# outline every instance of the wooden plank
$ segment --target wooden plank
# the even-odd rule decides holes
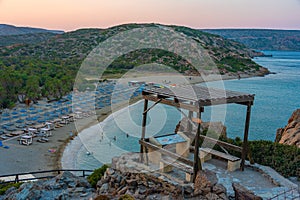
[[[174,167],[179,169],[180,170],[190,174],[193,174],[193,168],[189,165],[185,165],[187,164],[182,163],[179,161],[175,159],[173,159],[169,157],[164,157],[161,159],[161,163],[162,162],[166,164]]]
[[[188,101],[199,102],[201,106],[207,106],[223,104],[232,103],[236,103],[246,105],[250,101],[253,105],[254,98],[254,94],[248,94],[237,92],[219,89],[203,87],[203,86],[179,86],[171,89],[167,88],[151,88],[146,89],[143,95],[149,95],[153,94],[167,98],[175,98],[181,101]]]
[[[183,163],[188,165],[193,166],[193,161],[190,160],[178,155],[178,154],[171,152],[165,149],[159,147],[148,142],[141,140],[139,140],[139,144],[140,144],[145,147],[147,147],[160,152],[161,154],[166,155],[177,160],[178,160]]]
[[[199,118],[192,118],[192,121],[198,124],[202,124],[202,120]]]
[[[191,111],[195,112],[199,112],[197,107],[196,106],[183,103],[177,103],[172,100],[164,99],[163,98],[160,102],[160,103],[165,104],[171,106],[178,107],[176,108],[181,108]],[[144,95],[143,97],[144,99],[156,102],[156,101],[160,100],[160,99],[152,95]]]
[[[217,140],[218,139],[214,139],[206,136],[200,135],[200,138],[204,139],[210,142],[217,144],[226,148],[231,149],[238,152],[242,152],[243,148],[232,144]],[[190,147],[190,150],[193,151],[196,149],[194,147]]]
[[[200,151],[204,151],[206,153],[215,155],[215,156],[223,158],[227,160],[234,161],[240,160],[241,159],[232,155],[228,154],[218,151],[214,150],[215,149],[205,148],[200,148]]]

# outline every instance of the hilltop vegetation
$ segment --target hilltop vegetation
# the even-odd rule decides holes
[[[300,30],[279,30],[257,29],[212,29],[208,30],[202,30],[209,33],[220,35],[225,38],[239,42],[252,49],[263,50],[277,50],[296,51],[300,51]]]
[[[0,46],[21,45],[19,44],[35,44],[40,43],[44,41],[46,41],[58,34],[52,33],[31,33],[33,34],[29,34],[11,35],[0,35]]]
[[[80,65],[84,59],[99,43],[116,34],[126,30],[130,30],[134,28],[158,26],[155,24],[127,24],[106,29],[83,29],[58,35],[51,37],[46,41],[35,44],[25,44],[0,47],[0,103],[4,107],[12,107],[17,100],[17,96],[22,94],[22,101],[26,98],[33,99],[38,99],[43,96],[50,99],[55,98],[60,98],[72,90],[73,83]],[[211,57],[215,62],[222,74],[231,73],[231,74],[244,73],[252,75],[263,75],[269,72],[252,61],[251,57],[259,54],[236,42],[224,39],[222,37],[203,32],[185,27],[173,26],[169,26],[180,33],[184,34],[200,44],[206,49]],[[172,53],[157,49],[143,49],[131,52],[116,59],[109,67],[105,74],[121,74],[136,66],[147,63],[157,63],[166,65],[172,67],[181,73],[189,75],[197,75],[191,64],[179,56]]]

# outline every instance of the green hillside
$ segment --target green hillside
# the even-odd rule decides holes
[[[58,34],[52,33],[31,33],[29,34],[11,35],[0,35],[0,46],[21,45],[19,44],[35,44],[40,43],[48,40]]]
[[[159,25],[153,24],[128,24],[105,29],[83,29],[54,36],[43,42],[35,44],[30,44],[14,45],[0,48],[0,102],[3,107],[11,107],[17,100],[17,95],[22,94],[31,99],[37,99],[42,96],[50,98],[60,98],[72,90],[74,79],[81,64],[84,59],[99,43],[112,36],[123,31],[141,27],[155,27]],[[250,75],[263,75],[269,72],[251,60],[251,57],[261,54],[255,52],[236,42],[224,39],[221,37],[185,27],[173,26],[169,26],[176,31],[186,35],[203,46],[208,52],[219,68],[222,74],[227,74],[246,73]],[[151,63],[155,62],[173,67],[183,74],[192,75],[196,74],[190,63],[177,55],[157,49],[144,49],[135,51],[120,57],[113,62],[105,73],[108,76],[112,74],[121,74],[134,67],[146,63]]]

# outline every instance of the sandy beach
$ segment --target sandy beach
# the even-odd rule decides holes
[[[28,146],[20,145],[17,139],[18,138],[3,142],[3,146],[9,146],[9,148],[7,149],[0,147],[0,175],[5,175],[15,173],[28,172],[46,170],[61,169],[61,158],[64,150],[69,141],[74,137],[74,133],[77,133],[84,129],[96,124],[102,121],[111,114],[111,107],[107,107],[96,111],[96,115],[80,119],[76,123],[72,122],[60,128],[55,129],[51,137],[49,137],[49,142],[44,143],[40,143],[36,141],[39,138],[34,138],[32,144]],[[158,83],[163,83],[167,80],[169,83],[176,84],[186,84],[187,81],[193,84],[203,82],[203,78],[199,77],[192,77],[190,80],[189,77],[182,79],[183,76],[172,76],[168,75],[162,76],[154,76],[149,75],[146,80]],[[205,78],[205,81],[212,81],[221,79],[219,75],[210,75]],[[114,111],[128,106],[128,101],[117,105],[114,109]],[[231,79],[235,79],[238,77],[225,75],[221,77],[224,80]],[[141,77],[131,78],[131,80],[141,80]],[[138,97],[129,103],[133,103],[139,100]],[[242,76],[242,78],[247,78],[250,76]]]

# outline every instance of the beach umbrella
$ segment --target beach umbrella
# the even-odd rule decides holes
[[[20,117],[17,115],[12,116],[13,119],[16,119]]]
[[[20,113],[16,111],[14,111],[10,114],[14,115],[18,115]]]
[[[22,113],[26,113],[28,111],[25,109],[20,109],[21,114]]]
[[[8,121],[12,119],[9,117],[3,117],[2,120],[4,121]]]
[[[22,119],[20,119],[15,122],[17,123],[24,123],[24,120]]]
[[[39,123],[43,123],[47,121],[44,119],[40,119],[36,121]]]
[[[19,116],[23,117],[27,117],[29,115],[27,113],[23,113]]]
[[[31,111],[36,109],[34,108],[36,107],[30,107],[29,110],[31,110]]]
[[[3,112],[2,117],[9,117],[11,115],[8,113],[4,113]]]

